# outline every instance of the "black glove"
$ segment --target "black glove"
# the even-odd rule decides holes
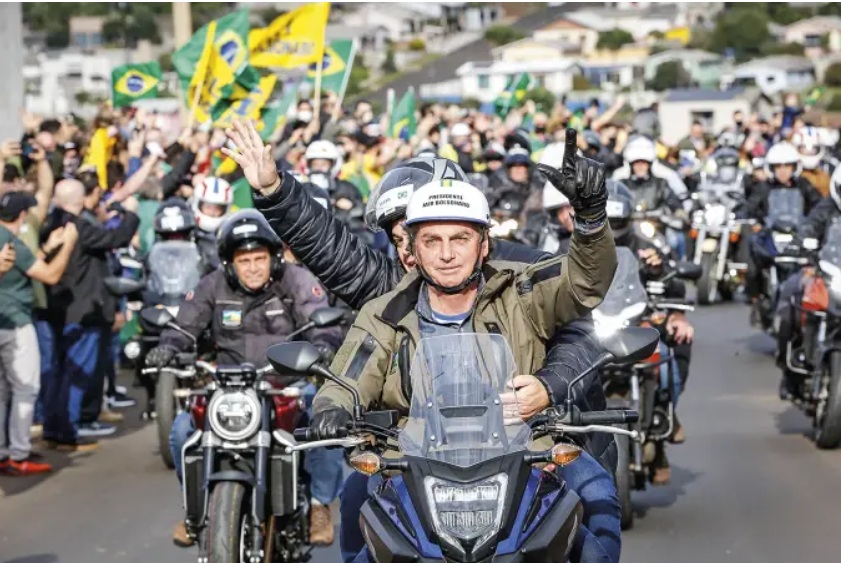
[[[321,362],[328,365],[331,364],[333,359],[335,355],[335,351],[332,347],[325,344],[314,344],[315,348],[319,350],[321,358]]]
[[[120,202],[112,202],[108,204],[107,209],[109,211],[115,211],[119,213],[125,213],[125,209],[124,208]]]
[[[352,419],[351,414],[346,410],[340,407],[331,407],[326,410],[316,413],[313,417],[310,424],[310,430],[318,440],[341,438],[346,436],[348,426]]]
[[[174,358],[177,353],[177,350],[171,346],[166,345],[162,345],[154,348],[147,354],[145,362],[147,366],[154,367],[163,367],[169,364]]]
[[[576,218],[586,223],[600,223],[606,220],[606,204],[608,196],[605,180],[605,172],[604,165],[596,161],[583,157],[577,156],[577,132],[572,129],[567,129],[563,163],[560,169],[544,164],[538,164],[537,168],[553,186],[567,197],[576,213]]]

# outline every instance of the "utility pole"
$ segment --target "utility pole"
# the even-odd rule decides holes
[[[22,3],[18,2],[0,3],[0,64],[0,74],[3,78],[3,86],[0,90],[0,106],[4,111],[7,118],[0,121],[0,139],[19,139],[22,133],[22,126],[19,115],[20,110],[24,108],[23,58],[22,13]]]
[[[192,25],[191,8],[189,2],[172,2],[173,25],[174,31],[175,49],[178,49],[187,43],[192,35]],[[181,119],[182,125],[186,125],[190,111],[186,104],[185,96],[179,96],[181,103]]]

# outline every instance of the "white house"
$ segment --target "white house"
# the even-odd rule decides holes
[[[674,145],[687,135],[693,122],[700,121],[708,131],[716,132],[732,124],[732,113],[739,110],[749,115],[751,106],[743,88],[736,88],[724,91],[692,88],[693,89],[677,89],[668,91],[663,99],[659,101],[658,108],[662,140],[669,145]]]
[[[533,34],[533,40],[553,42],[571,46],[571,50],[586,55],[594,51],[596,47],[599,32],[595,29],[572,20],[571,19],[561,18],[544,27],[537,29]]]
[[[536,81],[538,85],[557,95],[571,91],[573,75],[580,74],[580,68],[575,60],[570,59],[542,60],[508,62],[504,61],[488,62],[467,62],[456,70],[456,79],[421,86],[419,92],[422,98],[454,99],[474,98],[484,102],[492,102],[506,87],[511,79],[523,72],[529,73]]]
[[[736,87],[747,86],[757,86],[765,95],[771,95],[785,91],[796,91],[805,89],[814,85],[816,81],[816,74],[814,64],[808,59],[801,57],[786,55],[781,55],[752,60],[736,67],[731,72],[723,74],[721,83],[722,87],[732,86]]]
[[[111,91],[110,74],[114,64],[112,57],[105,54],[91,54],[69,51],[63,51],[59,53],[42,53],[27,59],[22,70],[25,87],[25,103],[27,110],[48,115],[57,115],[77,109],[76,95],[81,93],[104,98],[110,97]]]
[[[606,31],[617,28],[630,32],[636,40],[645,39],[651,32],[659,32],[663,33],[677,26],[681,20],[677,6],[669,4],[656,4],[646,3],[644,7],[637,9],[617,9],[612,7],[583,9],[568,13],[564,18],[580,25],[594,30],[598,32]]]
[[[817,16],[795,22],[782,28],[782,37],[785,42],[801,44],[806,48],[807,54],[820,55],[823,51],[823,39],[826,35],[828,42],[828,49],[834,52],[841,51],[841,17],[833,16]]]

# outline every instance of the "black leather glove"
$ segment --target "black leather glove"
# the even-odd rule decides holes
[[[352,421],[352,416],[348,411],[340,407],[331,407],[314,415],[310,424],[310,432],[315,435],[315,439],[321,440],[328,439],[341,438],[346,436],[349,423]]]
[[[605,172],[604,165],[596,161],[583,157],[577,156],[577,132],[572,129],[567,129],[563,163],[560,169],[544,164],[538,164],[537,167],[550,183],[567,197],[576,213],[576,219],[585,223],[603,223],[606,219],[606,204],[608,196],[605,180]]]
[[[147,366],[160,368],[169,364],[175,357],[177,350],[171,346],[166,345],[162,345],[154,348],[147,354],[145,362]]]

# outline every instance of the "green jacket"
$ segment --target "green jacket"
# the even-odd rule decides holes
[[[500,333],[509,341],[520,374],[534,374],[544,364],[546,344],[558,327],[585,315],[600,304],[611,283],[617,264],[614,242],[609,227],[591,235],[574,234],[568,255],[532,264],[493,261],[486,263],[483,269],[485,283],[477,299],[471,319],[473,331]],[[416,306],[423,280],[416,271],[404,277],[394,290],[366,304],[359,313],[332,365],[332,371],[357,388],[365,409],[395,409],[406,415],[409,409],[411,393],[408,366],[421,337]],[[320,412],[332,406],[339,406],[351,411],[353,405],[350,393],[335,383],[328,382],[318,391],[313,404],[314,412]]]

